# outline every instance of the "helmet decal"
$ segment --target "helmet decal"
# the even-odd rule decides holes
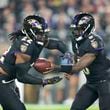
[[[39,22],[34,19],[30,19],[29,21],[28,19],[29,24],[33,26],[31,27],[37,27],[38,29],[42,29],[42,27],[39,23]]]
[[[79,22],[78,24],[81,25],[84,23],[86,23],[88,19],[87,17],[83,17]]]

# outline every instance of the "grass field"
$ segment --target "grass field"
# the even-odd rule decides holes
[[[70,108],[70,106],[64,105],[26,105],[27,109],[30,110],[69,110]],[[98,107],[94,106],[92,106],[87,110],[99,110]]]
[[[33,104],[35,105],[31,104],[27,104],[26,106],[27,110],[69,110],[70,106],[62,105],[37,105]],[[88,109],[89,110],[99,110],[98,107],[93,106]],[[1,108],[0,110],[2,110]]]

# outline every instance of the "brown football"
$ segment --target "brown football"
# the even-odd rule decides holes
[[[52,65],[51,61],[47,60],[49,59],[43,58],[39,58],[34,62],[33,66],[37,71],[44,74],[45,72],[45,74],[52,70]]]

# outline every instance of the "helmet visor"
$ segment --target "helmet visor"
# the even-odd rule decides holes
[[[42,42],[44,42],[47,38],[46,33],[42,31],[35,29],[30,29],[30,30],[34,36],[36,41],[37,43],[37,41]]]
[[[75,37],[81,36],[83,34],[84,28],[83,28],[80,26],[75,26],[77,27],[73,26],[75,27],[71,26],[70,27],[71,32],[75,35]]]

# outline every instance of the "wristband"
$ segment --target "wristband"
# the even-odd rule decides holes
[[[60,72],[71,73],[73,65],[61,65],[61,67]]]

